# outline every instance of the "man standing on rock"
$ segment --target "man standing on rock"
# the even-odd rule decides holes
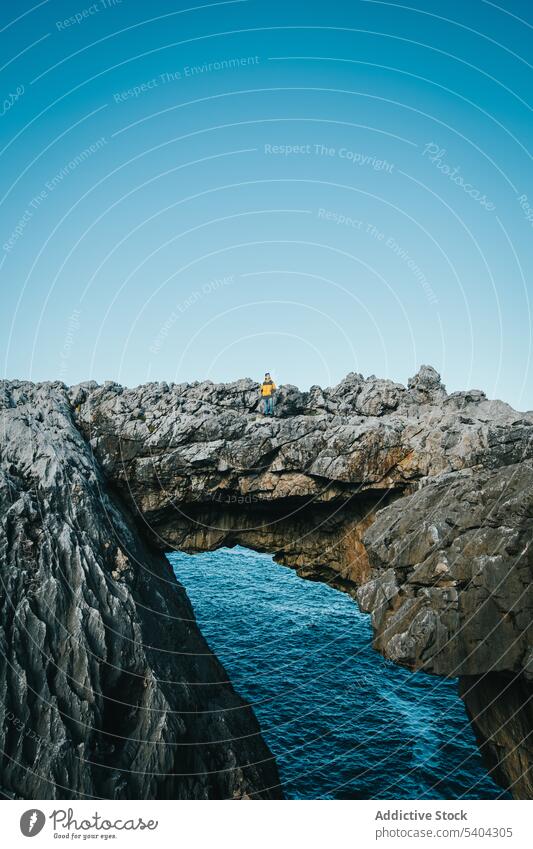
[[[264,400],[264,415],[274,415],[274,394],[277,388],[269,373],[267,372],[261,387],[261,395]]]

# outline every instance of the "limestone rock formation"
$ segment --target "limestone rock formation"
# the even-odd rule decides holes
[[[78,659],[71,638],[58,666],[86,683],[78,694],[76,721],[91,709],[101,729],[104,703],[87,699],[97,688],[110,652],[120,652],[116,665],[157,678],[147,698],[169,700],[162,679],[192,676],[183,658],[165,655],[165,675],[160,675],[161,653],[151,647],[167,637],[174,646],[201,640],[193,624],[168,636],[160,620],[187,604],[161,557],[172,548],[200,551],[239,544],[268,552],[306,578],[325,581],[351,594],[372,617],[376,648],[393,661],[434,674],[460,678],[460,690],[484,755],[496,779],[519,798],[533,798],[531,737],[532,613],[530,544],[533,516],[533,413],[520,413],[476,390],[447,394],[435,369],[424,365],[406,386],[352,372],[335,387],[300,392],[295,386],[280,387],[275,417],[262,416],[257,384],[247,379],[224,385],[151,383],[130,390],[114,383],[85,383],[68,389],[57,384],[3,384],[5,419],[13,422],[2,440],[3,498],[19,486],[17,501],[36,511],[38,519],[24,518],[20,540],[11,524],[3,551],[19,607],[35,617],[34,630],[46,641],[41,607],[32,602],[35,584],[17,564],[39,562],[42,575],[54,574],[53,558],[63,536],[80,526],[84,533],[58,559],[75,571],[76,602],[69,602],[64,588],[55,608],[57,620],[99,650],[95,661]],[[236,786],[217,784],[217,790],[170,781],[165,792],[192,796],[217,793],[241,796],[275,784],[263,743],[252,735],[262,766],[244,771]],[[36,668],[30,675],[51,686],[41,655],[27,644],[16,663]],[[59,464],[26,446],[45,429],[49,442],[62,441]],[[102,636],[118,603],[119,645]],[[191,730],[176,728],[169,720],[154,733],[169,741]],[[6,617],[4,639],[15,653],[17,618]],[[244,753],[233,746],[216,749],[220,757],[241,764]],[[237,700],[230,687],[213,685],[213,700]],[[173,705],[200,698],[195,688],[175,693]],[[88,544],[98,577],[85,566],[79,549]],[[153,754],[141,746],[134,756],[153,771]],[[133,733],[145,720],[140,709],[131,716]],[[124,599],[115,588],[108,599],[109,580],[128,590]],[[211,655],[206,661],[214,680],[219,669]],[[7,679],[6,690],[12,699],[19,685]],[[238,712],[246,726],[254,720],[245,708]],[[34,484],[47,498],[30,500]],[[137,633],[136,654],[130,658],[132,632]],[[208,764],[215,754],[206,752],[201,763]],[[73,730],[64,731],[71,747]],[[153,783],[138,793],[153,793]],[[84,611],[80,598],[95,612]],[[148,616],[146,606],[160,612]]]
[[[251,709],[234,692],[223,669],[199,633],[190,604],[163,554],[145,545],[124,504],[110,490],[76,426],[63,385],[3,384],[0,389],[0,600],[0,727],[2,758],[0,789],[7,798],[280,798],[278,772]]]
[[[371,612],[376,648],[390,659],[413,668],[460,679],[460,692],[472,722],[483,756],[495,779],[519,798],[533,798],[533,588],[532,584],[533,500],[533,463],[532,459],[493,470],[464,470],[439,477],[378,513],[364,540],[371,567],[371,579],[360,587],[356,595],[362,609]]]

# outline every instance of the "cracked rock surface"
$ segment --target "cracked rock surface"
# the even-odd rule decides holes
[[[0,609],[0,725],[2,758],[0,788],[7,798],[172,798],[275,798],[281,796],[276,765],[262,738],[253,712],[232,689],[224,670],[202,638],[183,588],[178,585],[163,553],[146,547],[126,508],[110,490],[74,420],[65,388],[58,384],[4,384],[0,386],[1,447],[0,452]]]
[[[302,392],[292,385],[279,388],[275,417],[262,416],[257,384],[247,378],[230,384],[148,384],[131,389],[110,382],[100,386],[91,381],[68,389],[59,384],[4,383],[2,389],[8,427],[2,438],[3,504],[18,505],[6,533],[3,560],[20,608],[41,646],[48,636],[46,615],[34,598],[36,565],[62,589],[55,608],[58,620],[98,651],[96,663],[79,653],[69,639],[58,652],[59,667],[75,678],[75,725],[67,729],[69,744],[88,745],[79,724],[89,709],[103,722],[105,710],[88,699],[101,676],[115,693],[114,673],[103,671],[115,647],[105,624],[118,618],[120,663],[132,653],[129,636],[138,633],[130,665],[156,677],[144,698],[170,699],[159,679],[193,675],[181,657],[163,658],[152,645],[201,640],[194,623],[176,625],[171,638],[158,615],[145,612],[186,609],[187,603],[161,556],[173,548],[199,552],[239,544],[270,553],[308,579],[326,581],[351,594],[372,617],[375,648],[395,662],[434,674],[459,677],[461,694],[491,774],[518,798],[532,798],[531,704],[532,652],[531,537],[533,517],[533,414],[518,412],[478,390],[448,394],[434,369],[425,365],[406,385],[351,373],[335,387]],[[258,735],[251,712],[242,707],[236,714],[256,729],[252,738],[262,766],[245,770],[235,786],[213,789],[172,778],[164,792],[193,796],[207,794],[246,796],[254,787],[275,785],[275,769]],[[27,644],[17,655],[17,618],[6,612],[3,639],[26,677],[39,679],[46,688],[56,679],[40,653]],[[42,433],[63,458],[57,463],[31,448],[33,433]],[[54,558],[70,570],[77,595],[74,603],[61,583]],[[242,751],[235,745],[212,750],[226,762],[242,763]],[[132,752],[130,741],[118,750],[153,765],[154,751]],[[174,692],[174,706],[199,697],[193,687]],[[212,699],[238,699],[229,686],[215,684]],[[169,740],[179,731],[166,725],[145,730]],[[16,694],[21,677],[6,671],[6,693]],[[222,673],[211,655],[205,662],[213,675]],[[51,581],[44,598],[56,599],[58,590]],[[47,496],[39,502],[31,495],[33,485]],[[60,723],[57,731],[42,733],[61,742]],[[121,714],[112,711],[111,728]],[[141,710],[130,721],[141,722]]]

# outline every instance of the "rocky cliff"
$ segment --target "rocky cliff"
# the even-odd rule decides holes
[[[0,789],[7,798],[280,798],[277,769],[251,710],[234,692],[224,671],[199,633],[190,604],[163,554],[145,544],[126,506],[109,486],[75,424],[65,388],[59,384],[3,383],[0,387],[1,446],[0,451],[0,748],[2,752]]]
[[[134,389],[89,383],[67,389],[59,385],[4,384],[5,420],[1,459],[6,481],[1,498],[30,510],[33,486],[47,494],[33,504],[39,520],[12,517],[4,551],[17,609],[28,611],[38,636],[17,653],[17,615],[6,614],[5,636],[17,670],[34,665],[41,695],[55,678],[44,670],[42,643],[53,630],[35,599],[36,582],[28,577],[39,562],[42,575],[54,574],[54,552],[67,530],[78,528],[77,511],[83,511],[83,536],[58,559],[74,571],[75,597],[64,588],[53,615],[66,631],[59,667],[88,685],[72,698],[89,707],[100,735],[106,698],[92,707],[109,654],[119,652],[113,668],[130,667],[157,681],[132,699],[137,706],[118,752],[131,759],[132,736],[146,739],[144,701],[171,698],[163,682],[193,675],[182,657],[158,651],[158,639],[174,646],[201,639],[192,621],[169,634],[163,623],[187,603],[162,560],[162,552],[177,548],[195,552],[239,544],[270,553],[308,579],[327,581],[352,594],[372,617],[376,649],[396,662],[434,674],[459,677],[461,693],[486,761],[497,780],[519,798],[532,798],[531,622],[533,609],[530,542],[533,517],[533,413],[522,414],[478,391],[447,394],[436,371],[424,366],[407,386],[350,373],[337,387],[301,392],[291,385],[280,389],[275,418],[260,415],[257,384],[247,379],[230,384],[148,384]],[[186,779],[162,781],[168,795],[247,795],[275,784],[274,770],[246,707],[234,712],[251,728],[258,766],[245,768],[234,786],[189,786]],[[204,753],[203,768],[215,755],[237,763],[253,760],[233,743]],[[95,578],[87,567],[76,566],[85,543],[104,578]],[[88,746],[89,731],[76,738],[63,721],[64,747]],[[171,690],[175,712],[203,689]],[[44,438],[58,460],[44,460],[26,446]],[[135,763],[153,768],[154,749],[138,743]],[[101,620],[106,638],[93,655],[92,617]],[[153,733],[164,743],[179,734],[169,719]],[[229,686],[213,684],[212,699],[238,700]],[[73,627],[89,657],[79,665],[72,647]],[[154,784],[139,772],[140,794],[152,794]],[[205,661],[213,678],[222,673],[211,655]],[[18,686],[6,671],[6,690],[11,699]],[[110,602],[107,587],[116,583],[129,594],[124,599],[113,589]],[[104,675],[114,697],[117,672]],[[111,712],[122,723],[122,708]],[[209,672],[195,668],[197,680]],[[27,527],[20,539],[13,530]],[[41,735],[50,740],[50,724]],[[185,720],[184,738],[192,734]]]

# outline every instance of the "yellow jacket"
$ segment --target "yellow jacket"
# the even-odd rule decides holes
[[[270,381],[266,381],[262,383],[261,390],[261,397],[270,397],[277,387],[275,383],[271,379]]]

